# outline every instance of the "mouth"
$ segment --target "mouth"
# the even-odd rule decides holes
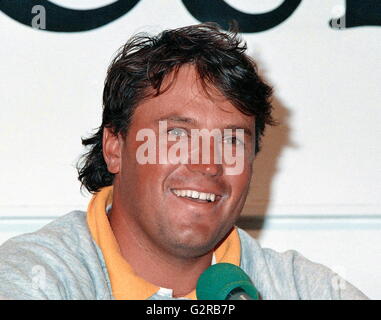
[[[203,192],[195,190],[189,189],[171,189],[172,193],[179,198],[183,198],[183,199],[192,201],[194,202],[207,204],[208,203],[216,203],[221,197],[221,196],[211,192]]]

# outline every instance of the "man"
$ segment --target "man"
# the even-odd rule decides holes
[[[243,53],[246,49],[236,34],[221,33],[212,23],[165,31],[156,37],[136,36],[123,47],[109,68],[103,96],[103,121],[97,133],[82,142],[90,148],[79,167],[79,178],[83,185],[94,194],[86,213],[77,211],[57,219],[37,232],[13,238],[0,247],[0,296],[13,299],[155,299],[196,298],[195,289],[197,281],[202,272],[214,263],[227,262],[240,266],[250,277],[263,299],[366,299],[362,293],[343,280],[337,285],[338,276],[325,267],[309,261],[296,252],[277,253],[269,249],[262,249],[254,239],[234,225],[244,205],[249,189],[254,157],[260,149],[260,140],[266,126],[274,123],[271,114],[271,88],[261,80],[251,59]]]

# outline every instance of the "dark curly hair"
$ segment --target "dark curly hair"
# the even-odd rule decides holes
[[[108,171],[102,152],[102,137],[104,128],[109,128],[114,135],[120,134],[125,137],[135,109],[146,98],[159,95],[169,88],[162,88],[162,83],[166,76],[173,72],[177,72],[183,64],[193,64],[203,84],[215,87],[241,112],[255,117],[255,136],[256,142],[255,153],[259,152],[261,138],[264,134],[265,126],[276,124],[271,115],[272,108],[271,103],[272,89],[258,75],[256,65],[253,60],[244,53],[248,47],[242,41],[236,31],[222,32],[215,23],[206,23],[164,31],[156,36],[150,36],[146,34],[138,34],[131,38],[118,52],[108,69],[103,95],[103,110],[102,123],[95,134],[87,138],[82,138],[82,144],[91,149],[82,156],[77,165],[80,183],[91,193],[97,192],[102,187],[112,185],[114,175]]]

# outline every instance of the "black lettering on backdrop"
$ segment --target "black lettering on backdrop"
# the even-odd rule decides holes
[[[246,33],[261,32],[272,28],[280,24],[292,15],[301,2],[301,0],[286,0],[279,6],[275,9],[269,12],[261,14],[250,14],[241,12],[232,7],[222,0],[204,1],[206,0],[181,0],[187,9],[195,18],[201,22],[213,21],[218,23],[223,29],[228,30],[229,28],[229,23],[233,20],[237,21],[239,26],[240,32]]]
[[[23,24],[32,27],[32,20],[34,16],[32,12],[33,7],[37,5],[44,7],[46,12],[46,25],[44,30],[59,32],[77,32],[91,30],[107,24],[122,16],[136,5],[140,0],[120,0],[104,7],[88,10],[76,10],[64,8],[46,0],[42,0],[38,1],[34,0],[0,0],[0,8],[5,14]]]
[[[346,9],[345,14],[343,17],[336,19],[331,19],[329,23],[330,27],[336,29],[343,29],[361,26],[381,26],[381,0],[346,0]]]
[[[119,18],[131,10],[140,0],[119,0],[113,3],[99,8],[88,10],[75,10],[62,7],[47,0],[0,0],[0,10],[13,19],[25,25],[41,30],[60,32],[78,32],[91,30],[105,25]],[[251,14],[242,12],[232,7],[222,0],[182,0],[183,4],[194,17],[201,22],[212,21],[216,22],[226,31],[229,27],[229,23],[235,19],[242,33],[252,33],[264,31],[275,27],[289,18],[298,7],[302,0],[286,0],[274,10],[260,14]],[[329,25],[334,29],[343,29],[361,26],[381,26],[381,0],[347,0],[345,13],[343,17],[330,20]],[[40,17],[35,17],[35,6],[45,8],[45,21],[40,21]],[[39,20],[38,28],[36,28],[36,21]],[[165,18],[165,12],[162,17]]]

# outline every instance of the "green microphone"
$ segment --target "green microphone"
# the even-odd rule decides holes
[[[242,269],[235,265],[228,263],[218,263],[211,266],[204,271],[199,278],[197,283],[196,290],[197,300],[259,300],[259,295],[250,278]]]

